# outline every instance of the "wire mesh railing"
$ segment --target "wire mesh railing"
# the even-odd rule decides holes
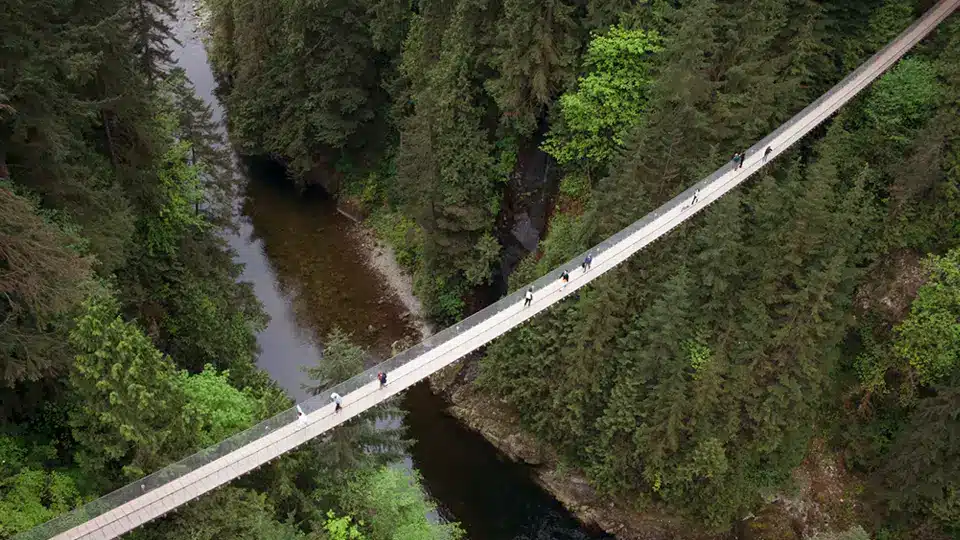
[[[443,346],[449,346],[459,337],[522,303],[527,287],[540,291],[558,282],[562,272],[575,270],[588,253],[597,261],[618,259],[634,252],[666,231],[652,226],[664,216],[673,214],[668,230],[706,206],[706,203],[678,217],[695,192],[701,191],[700,198],[708,204],[746,179],[750,174],[735,173],[730,162],[652,212],[583,253],[561,265],[528,285],[391,358],[299,404],[305,414],[310,415],[330,405],[329,394],[335,392],[348,399],[352,393],[373,383],[379,371],[398,372],[426,354]],[[880,74],[955,10],[960,0],[942,0],[894,40],[823,95],[759,142],[747,150],[748,160],[763,159],[762,152],[768,147],[772,148],[770,160],[799,140]],[[16,540],[45,540],[67,531],[173,482],[198,469],[262,439],[298,419],[297,408],[290,408],[271,418],[76,509],[15,537]],[[599,270],[559,297],[564,296],[603,273]],[[756,167],[757,162],[753,161],[748,170]]]

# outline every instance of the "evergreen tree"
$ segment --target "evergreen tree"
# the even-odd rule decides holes
[[[172,29],[171,25],[178,15],[175,0],[134,0],[129,3],[130,15],[130,21],[134,35],[134,51],[139,60],[139,65],[142,72],[151,83],[161,78],[166,72],[166,68],[173,63],[171,42],[180,45]]]
[[[64,373],[72,363],[72,352],[66,342],[71,317],[79,307],[86,290],[90,289],[92,274],[92,261],[81,254],[82,240],[70,229],[56,223],[52,214],[41,215],[35,202],[13,193],[10,184],[0,182],[0,319],[0,381],[6,387],[25,380],[35,380]]]
[[[319,466],[325,478],[348,474],[352,470],[392,463],[400,459],[409,442],[403,438],[402,413],[394,404],[385,403],[363,413],[335,430],[316,444],[317,455],[321,461]],[[304,368],[310,382],[303,385],[312,395],[326,395],[332,385],[348,379],[363,370],[365,353],[361,348],[351,343],[349,335],[335,328],[324,340],[324,352],[317,365]],[[335,486],[328,486],[324,489],[327,494],[335,492]]]
[[[221,127],[214,121],[211,107],[195,94],[193,87],[187,78],[185,71],[180,68],[173,68],[163,83],[168,92],[167,100],[177,118],[177,127],[174,131],[174,136],[190,143],[189,150],[189,163],[198,166],[202,184],[203,210],[209,215],[212,222],[220,227],[232,224],[233,205],[238,191],[238,177],[234,168],[233,157],[226,145]]]
[[[493,67],[498,71],[497,76],[486,83],[506,121],[522,134],[529,135],[535,130],[544,110],[550,105],[562,89],[569,85],[574,73],[579,45],[577,25],[574,16],[574,6],[559,0],[536,1],[532,0],[505,0],[497,29],[496,44],[492,52]]]
[[[960,419],[957,412],[960,408],[960,378],[955,374],[932,388],[930,393],[918,401],[904,428],[894,442],[890,455],[878,472],[878,477],[884,485],[884,496],[894,510],[912,515],[915,521],[930,523],[941,530],[948,537],[960,531],[960,451]]]
[[[306,535],[294,524],[276,519],[276,511],[265,494],[233,486],[224,486],[180,508],[165,519],[152,522],[130,534],[135,540],[215,540],[225,538],[241,540],[256,540],[268,538],[272,540],[302,540],[315,537]]]
[[[483,26],[481,15],[485,2],[464,0],[456,5],[436,63],[422,67],[418,65],[421,55],[429,54],[422,39],[409,38],[402,71],[411,84],[415,104],[413,114],[402,123],[397,164],[397,182],[404,195],[406,207],[426,233],[424,251],[424,267],[418,283],[418,289],[429,312],[450,320],[459,315],[461,305],[459,296],[467,287],[489,283],[491,268],[499,253],[499,245],[490,234],[494,219],[499,211],[499,188],[492,158],[493,146],[482,126],[484,111],[472,86],[475,72],[479,65],[476,40]],[[411,32],[424,32],[427,23],[415,23]],[[424,69],[428,72],[414,72],[413,67]]]
[[[109,486],[111,467],[118,463],[123,465],[124,475],[129,479],[140,477],[184,456],[196,440],[197,422],[187,408],[187,397],[177,383],[174,365],[156,349],[137,327],[120,319],[115,299],[108,297],[90,299],[69,338],[79,352],[70,380],[72,388],[81,404],[70,416],[74,437],[81,448],[76,457],[82,468],[99,477]]]

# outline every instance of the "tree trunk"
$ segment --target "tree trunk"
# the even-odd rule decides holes
[[[105,131],[107,145],[111,161],[114,168],[118,167],[118,161],[116,156],[110,123],[110,119],[106,111],[102,111],[101,114]]]

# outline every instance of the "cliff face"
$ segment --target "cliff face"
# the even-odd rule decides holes
[[[794,471],[792,489],[787,493],[773,493],[766,496],[767,504],[755,513],[747,515],[726,533],[709,533],[652,505],[639,509],[597,492],[580,471],[563,466],[554,450],[523,430],[515,413],[508,404],[478,391],[472,384],[477,374],[478,359],[474,356],[445,368],[430,379],[431,388],[450,402],[446,412],[466,426],[482,435],[512,460],[530,465],[537,483],[559,501],[586,526],[598,528],[625,540],[800,540],[817,538],[853,528],[867,511],[856,496],[863,490],[860,481],[846,472],[841,459],[829,451],[823,439],[815,439],[804,462]]]
[[[451,403],[446,412],[469,428],[478,432],[512,460],[530,465],[535,473],[534,477],[544,490],[550,493],[587,526],[599,528],[624,540],[718,540],[730,538],[729,534],[713,535],[700,532],[677,519],[661,514],[654,508],[646,508],[642,511],[632,509],[617,501],[598,493],[580,472],[563,466],[558,459],[555,451],[522,429],[515,414],[507,404],[477,391],[471,383],[475,379],[477,366],[476,358],[468,358],[441,371],[429,380],[433,391],[445,397]]]

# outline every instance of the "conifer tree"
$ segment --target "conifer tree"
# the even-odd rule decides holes
[[[677,26],[656,58],[660,66],[649,104],[650,113],[644,117],[643,129],[636,129],[627,143],[623,158],[611,164],[611,175],[599,184],[598,208],[604,209],[595,216],[597,228],[595,234],[598,239],[623,227],[675,192],[676,188],[695,175],[692,164],[701,158],[710,136],[709,123],[705,110],[717,85],[710,77],[711,57],[717,48],[712,22],[716,14],[716,3],[711,0],[696,0],[671,15]]]
[[[22,381],[57,375],[66,371],[72,363],[72,354],[66,343],[71,318],[81,304],[85,291],[91,289],[92,261],[80,253],[81,239],[69,229],[65,230],[47,216],[40,215],[36,203],[14,193],[10,184],[3,181],[0,185],[0,321],[0,384],[9,386]]]
[[[494,219],[499,211],[499,188],[492,156],[493,145],[482,125],[484,110],[472,85],[475,71],[480,64],[477,50],[482,24],[478,24],[484,3],[464,0],[456,5],[449,25],[445,30],[438,60],[425,66],[419,65],[429,53],[423,48],[433,46],[416,35],[408,39],[402,70],[411,87],[415,110],[402,122],[397,167],[397,184],[404,196],[406,209],[425,231],[424,266],[418,286],[428,311],[441,318],[454,319],[462,306],[459,297],[466,287],[489,283],[491,268],[499,252],[499,244],[490,234]],[[412,33],[426,30],[425,20],[413,24]],[[427,72],[414,72],[415,66]]]
[[[139,59],[139,67],[149,82],[153,83],[162,77],[173,63],[172,52],[169,42],[180,44],[171,27],[177,16],[177,9],[175,0],[133,0],[129,2],[130,20],[134,35],[133,47],[135,53]]]
[[[233,163],[233,157],[226,144],[221,127],[214,121],[211,107],[197,96],[183,69],[173,68],[164,82],[167,100],[177,118],[174,137],[190,142],[189,163],[198,166],[203,187],[204,209],[214,224],[225,226],[230,223],[238,181]]]
[[[912,514],[915,521],[931,523],[948,535],[956,533],[960,528],[960,439],[960,419],[957,412],[960,408],[960,379],[955,372],[950,378],[935,386],[930,394],[919,400],[906,425],[894,442],[891,454],[877,473],[884,486],[883,496],[894,511]]]
[[[535,130],[542,114],[560,91],[570,84],[574,72],[578,45],[576,21],[573,16],[574,6],[559,0],[536,1],[532,0],[505,0],[500,23],[497,27],[496,45],[492,53],[493,66],[498,70],[498,76],[488,81],[487,85],[497,102],[506,122],[514,126],[520,134],[529,135]]]
[[[184,456],[195,443],[198,424],[186,408],[187,398],[176,382],[176,372],[172,362],[154,347],[140,329],[120,318],[116,301],[107,296],[90,299],[70,336],[72,345],[79,351],[70,379],[72,388],[82,406],[72,413],[70,423],[80,448],[77,459],[81,467],[109,486],[112,468],[118,464],[123,466],[124,476],[128,479],[138,478]]]
[[[403,437],[403,428],[400,422],[403,413],[394,404],[386,403],[369,410],[336,429],[317,443],[317,451],[322,460],[318,468],[326,476],[346,475],[355,470],[392,463],[402,458],[403,452],[409,443]],[[302,386],[312,394],[318,396],[329,396],[330,388],[362,371],[364,366],[365,351],[350,341],[350,336],[336,327],[325,339],[323,354],[316,365],[303,368],[310,381]]]

